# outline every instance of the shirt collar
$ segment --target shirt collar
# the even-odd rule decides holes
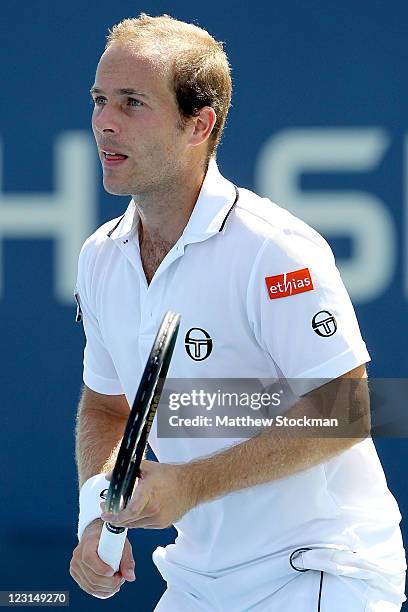
[[[221,175],[215,160],[211,158],[208,169],[197,200],[188,222],[183,233],[183,239],[185,244],[204,240],[209,237],[223,230],[228,216],[236,202],[238,194],[235,186]]]
[[[129,204],[124,214],[116,221],[107,234],[107,236],[114,240],[118,240],[131,233],[137,227],[139,219],[133,199],[132,199]]]
[[[229,215],[238,199],[238,190],[232,183],[223,177],[219,171],[216,161],[212,158],[209,163],[208,169],[197,200],[182,236],[184,244],[199,242],[223,230]],[[139,219],[134,202],[132,198],[124,214],[108,232],[108,236],[115,240],[130,234],[136,229]]]

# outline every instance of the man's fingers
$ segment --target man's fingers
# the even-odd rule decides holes
[[[95,574],[99,576],[107,577],[111,577],[114,575],[114,571],[109,565],[102,561],[98,555],[96,550],[86,548],[83,552],[81,559],[81,562],[91,570]]]
[[[83,590],[89,594],[97,597],[104,598],[109,597],[119,591],[121,585],[125,581],[116,580],[112,583],[108,585],[101,585],[95,584],[89,579],[87,573],[79,566],[75,566],[77,567],[71,569],[71,574],[74,579]]]
[[[120,572],[116,572],[107,564],[100,559],[97,553],[97,548],[99,540],[100,529],[89,528],[83,539],[74,551],[72,557],[70,565],[70,573],[73,578],[84,591],[98,598],[107,598],[113,595],[120,590],[126,579],[132,579],[130,574],[124,575]],[[126,559],[126,569],[131,568],[134,564],[130,544],[127,540],[125,543]],[[100,524],[102,527],[102,520]]]
[[[150,500],[148,496],[143,495],[138,495],[136,499],[134,497],[126,508],[116,515],[103,512],[101,518],[106,521],[110,522],[114,525],[121,526],[125,526],[129,524],[129,522],[133,522],[140,519],[150,517],[157,513],[157,506]]]
[[[113,577],[114,571],[110,566],[100,559],[97,553],[97,549],[99,542],[100,535],[103,525],[103,521],[99,519],[91,523],[85,530],[81,542],[75,550],[73,556],[81,563],[87,566],[96,574],[107,577]]]
[[[133,525],[129,525],[129,528],[150,529],[160,529],[164,528],[160,525],[156,523],[151,523],[151,519],[144,519],[146,520],[136,521]]]
[[[147,496],[143,496],[143,497],[133,500],[133,498],[126,508],[119,514],[124,516],[120,517],[124,521],[137,517],[138,518],[142,515],[146,516],[152,514],[155,510],[152,506],[151,502]]]
[[[119,573],[115,573],[112,577],[104,577],[97,574],[89,567],[79,563],[74,568],[86,581],[92,589],[97,590],[107,591],[111,591],[115,589],[119,586],[122,579],[121,575]]]
[[[142,519],[131,520],[122,526],[126,526],[127,529],[139,528],[144,528],[142,529],[149,528],[155,529],[164,528],[156,521],[154,521],[153,517],[149,516]]]
[[[105,515],[107,516],[106,520],[116,526],[121,527],[128,527],[134,523],[138,522],[142,520],[148,520],[152,521],[154,514],[150,512],[148,514],[145,510],[144,512],[138,515],[124,515],[120,514],[116,516],[114,515]]]
[[[136,577],[135,574],[135,564],[132,553],[132,548],[128,540],[126,540],[122,557],[119,570],[123,577],[128,581],[134,581]]]

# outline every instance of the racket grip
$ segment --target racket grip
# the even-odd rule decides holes
[[[118,533],[110,530],[110,525],[108,528],[108,523],[104,522],[101,533],[97,552],[102,561],[111,566],[114,571],[117,572],[119,568],[127,533],[127,528]]]

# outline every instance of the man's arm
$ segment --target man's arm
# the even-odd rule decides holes
[[[92,476],[112,470],[129,413],[128,403],[124,395],[111,396],[100,394],[84,386],[78,409],[76,428],[76,458],[79,484],[80,488]],[[118,591],[124,582],[134,580],[134,563],[130,542],[126,539],[119,571],[115,574],[112,569],[100,559],[97,553],[97,548],[103,523],[101,519],[96,519],[85,528],[80,542],[73,552],[70,567],[70,574],[83,590],[97,597],[104,598],[109,597]]]
[[[339,417],[340,421],[350,414],[355,426],[353,435],[352,431],[353,423],[350,428],[350,437],[346,437],[343,427],[343,438],[325,434],[322,428],[315,438],[274,428],[263,432],[257,436],[210,457],[188,463],[183,467],[186,479],[194,486],[196,499],[201,503],[228,493],[232,491],[283,478],[326,461],[360,441],[369,435],[370,425],[369,397],[366,376],[365,366],[359,366],[338,379],[332,381],[305,396],[287,413],[289,417],[303,416],[329,418]],[[340,379],[351,379],[340,384]]]
[[[113,520],[114,524],[130,527],[163,528],[173,523],[196,505],[237,490],[285,477],[323,462],[345,450],[368,436],[370,431],[369,398],[365,366],[361,366],[309,393],[287,412],[289,416],[329,417],[343,419],[351,416],[351,421],[357,425],[349,437],[320,436],[316,437],[296,436],[273,427],[256,436],[211,456],[183,464],[171,465],[146,461],[142,463],[142,477],[128,506]],[[113,515],[102,515],[107,519]]]
[[[98,393],[90,389],[84,385],[78,408],[76,427],[76,461],[78,473],[79,486],[81,487],[86,480],[96,474],[112,471],[129,413],[129,405],[124,395],[117,395],[111,396]]]

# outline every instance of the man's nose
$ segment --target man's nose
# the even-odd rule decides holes
[[[116,112],[110,105],[106,105],[100,109],[98,113],[94,113],[92,120],[93,129],[101,134],[107,133],[106,132],[118,134],[120,131],[119,124],[116,116]]]

